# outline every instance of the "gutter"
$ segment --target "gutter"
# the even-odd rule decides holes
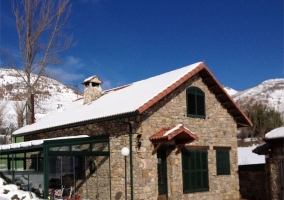
[[[103,118],[100,118],[94,119],[78,122],[62,125],[59,126],[42,129],[29,132],[20,133],[15,135],[12,134],[12,137],[18,137],[22,136],[31,135],[42,133],[50,132],[52,131],[56,131],[60,129],[71,128],[75,127],[89,124],[94,123],[104,122],[107,121],[116,120],[119,118],[124,118],[138,115],[139,113],[137,110],[136,111],[119,115],[111,116]]]

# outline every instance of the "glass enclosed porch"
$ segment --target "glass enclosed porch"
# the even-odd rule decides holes
[[[50,139],[38,140],[9,144],[0,146],[0,177],[8,183],[16,184],[22,190],[34,192],[39,197],[45,199],[108,199],[110,198],[109,157],[109,138],[104,136],[90,137],[83,135],[78,136],[64,137]]]

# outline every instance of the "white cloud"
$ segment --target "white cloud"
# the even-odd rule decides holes
[[[71,72],[70,69],[67,68],[66,70],[62,68],[47,68],[47,75],[50,77],[60,81],[61,82],[66,84],[71,83],[82,82],[83,79],[84,81],[85,76],[84,74],[75,72]]]
[[[47,67],[46,72],[47,76],[48,76],[55,79],[60,81],[65,84],[78,84],[82,82],[86,77],[81,69],[82,68],[85,66],[85,63],[81,61],[81,59],[77,57],[72,56],[68,56],[62,59],[65,61],[61,65],[55,66],[54,65]]]
[[[73,56],[67,56],[64,63],[62,64],[68,67],[70,66],[78,68],[80,68],[84,66],[84,65],[83,61],[82,63],[80,59]]]

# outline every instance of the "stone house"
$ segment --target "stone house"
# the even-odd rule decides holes
[[[23,169],[26,173],[31,169],[42,173],[43,197],[52,196],[51,189],[64,191],[61,196],[68,195],[68,188],[72,190],[69,195],[76,195],[90,199],[154,199],[185,199],[240,199],[239,188],[237,151],[237,127],[252,126],[251,122],[226,92],[204,63],[200,62],[185,67],[127,85],[102,92],[100,86],[103,82],[96,75],[85,80],[84,99],[79,100],[47,116],[34,124],[26,126],[14,132],[12,136],[16,138],[24,137],[24,145],[19,144],[15,147],[0,148],[2,154],[9,152],[13,154],[24,152],[25,156],[17,160],[24,160]],[[120,152],[123,147],[129,147],[129,156],[123,156]],[[31,158],[29,163],[24,159]]]
[[[259,155],[265,155],[266,157],[265,172],[266,170],[266,199],[277,200],[284,200],[284,127],[280,127],[275,129],[274,129],[269,132],[265,134],[264,143],[256,147],[253,152]]]

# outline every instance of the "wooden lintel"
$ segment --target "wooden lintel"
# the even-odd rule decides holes
[[[185,145],[186,144],[181,144],[179,145],[178,146],[177,151],[175,153],[176,155],[181,152],[181,150]]]
[[[158,144],[154,149],[152,152],[152,155],[154,155],[161,146],[163,143],[162,142],[158,143]]]

